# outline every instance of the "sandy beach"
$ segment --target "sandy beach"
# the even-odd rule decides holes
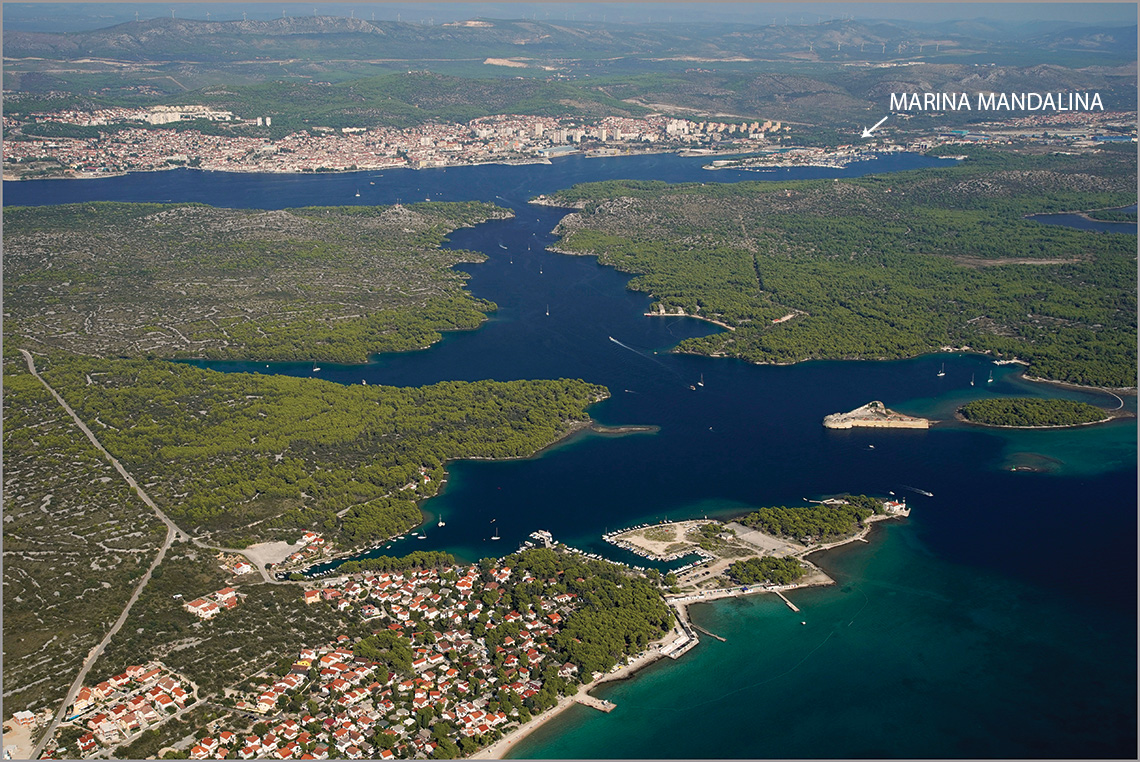
[[[604,674],[589,683],[581,685],[576,694],[562,698],[553,708],[535,717],[507,734],[497,742],[480,750],[471,756],[472,759],[501,759],[524,738],[559,714],[572,704],[587,700],[598,701],[589,696],[590,691],[604,683],[631,678],[639,670],[665,657],[660,651],[663,647],[674,640],[682,631],[676,626],[662,638],[650,644],[647,650],[631,659],[629,663],[615,670]]]
[[[518,727],[493,744],[478,751],[469,758],[473,759],[502,759],[511,748],[541,725],[560,713],[576,701],[573,695],[562,698],[553,708]]]
[[[774,592],[760,587],[749,587],[746,592],[738,588],[711,591],[666,600],[678,616],[679,622],[662,638],[651,643],[648,649],[635,657],[627,664],[614,671],[608,672],[589,683],[581,685],[576,694],[562,698],[553,708],[539,715],[505,735],[502,739],[472,755],[471,759],[501,759],[522,740],[542,725],[554,718],[572,704],[586,698],[593,689],[605,683],[632,678],[635,673],[666,656],[662,651],[664,647],[673,642],[682,632],[681,621],[685,629],[689,628],[688,606],[695,603],[704,603],[725,598]],[[834,584],[833,580],[814,566],[812,571],[797,584],[780,587],[781,591],[813,586]]]

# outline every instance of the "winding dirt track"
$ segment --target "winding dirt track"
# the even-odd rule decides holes
[[[24,355],[29,371],[54,397],[83,432],[95,448],[101,452],[147,505],[153,509],[158,517],[167,527],[167,535],[155,558],[116,620],[104,637],[89,653],[73,683],[52,721],[31,755],[33,759],[38,758],[47,742],[51,738],[69,706],[71,706],[89,671],[112,638],[121,628],[142,591],[148,583],[154,570],[161,562],[175,539],[190,539],[158,507],[121,464],[102,445],[91,431],[56,390],[51,387],[37,372],[31,353],[21,347],[20,352]]]

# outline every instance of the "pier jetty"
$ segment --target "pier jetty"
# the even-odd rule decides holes
[[[691,623],[692,628],[700,632],[716,639],[722,642],[726,642],[726,638],[715,634],[708,630],[694,623]]]
[[[777,590],[773,592],[775,592],[777,596],[781,598],[790,609],[794,612],[800,612],[799,608],[794,605],[781,591]]]
[[[837,413],[826,416],[823,420],[824,427],[831,429],[848,429],[856,427],[889,428],[928,429],[931,423],[928,419],[909,416],[887,409],[881,401],[873,401],[846,413]]]
[[[617,706],[612,702],[597,698],[584,693],[578,693],[573,700],[582,705],[590,707],[606,713],[610,712]]]

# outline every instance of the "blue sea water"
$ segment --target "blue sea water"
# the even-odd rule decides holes
[[[1135,669],[1135,624],[1129,614],[1025,585],[972,565],[946,560],[915,536],[911,525],[895,523],[874,532],[870,545],[859,544],[830,553],[821,563],[840,581],[838,586],[789,594],[801,611],[792,613],[777,597],[765,595],[693,607],[693,621],[727,640],[705,639],[679,661],[658,663],[629,680],[596,691],[617,706],[609,715],[576,705],[523,741],[509,755],[514,758],[1044,758],[1086,758],[1127,756],[1136,739],[1128,687],[1113,688],[1114,672],[1124,684]]]
[[[963,401],[994,395],[1066,396],[1115,407],[1106,394],[1027,383],[1013,366],[995,366],[981,355],[949,354],[892,362],[815,362],[777,368],[667,353],[679,340],[721,329],[693,319],[645,317],[648,297],[625,290],[628,277],[587,259],[546,253],[563,210],[526,205],[527,198],[578,182],[625,177],[674,181],[731,182],[769,176],[699,169],[703,160],[658,155],[612,159],[562,158],[552,164],[310,176],[228,175],[183,170],[95,180],[4,183],[6,205],[99,200],[196,200],[222,206],[276,208],[314,204],[483,199],[512,207],[518,216],[454,232],[448,245],[486,252],[487,262],[464,266],[472,293],[500,304],[479,330],[453,333],[426,351],[382,356],[358,366],[295,364],[207,363],[224,371],[285,373],[347,383],[416,385],[451,379],[578,377],[608,386],[613,396],[590,410],[600,423],[652,425],[654,432],[619,436],[581,434],[528,461],[452,463],[445,492],[425,504],[427,540],[408,539],[381,553],[444,548],[468,560],[508,552],[537,528],[584,549],[616,556],[599,535],[640,521],[733,515],[761,505],[790,504],[842,492],[907,496],[913,516],[875,532],[871,542],[831,552],[823,562],[840,584],[793,594],[802,615],[767,596],[694,607],[694,618],[729,641],[707,641],[681,660],[658,665],[605,693],[619,705],[609,716],[575,706],[512,752],[533,757],[1134,757],[1136,752],[1136,419],[1096,427],[1053,431],[998,431],[945,422],[928,431],[827,431],[822,416],[878,399],[905,413],[946,417]],[[924,157],[893,156],[844,170],[785,170],[778,179],[843,176],[937,165]]]
[[[1029,218],[1041,223],[1101,232],[1127,233],[1136,234],[1138,225],[1134,222],[1119,222],[1095,220],[1077,213],[1059,213],[1057,214],[1048,214],[1034,215]],[[1138,206],[1134,204],[1127,207],[1121,207],[1119,211],[1131,212],[1135,213]]]
[[[709,157],[681,157],[671,154],[588,158],[580,154],[552,159],[550,164],[503,165],[499,164],[419,170],[402,169],[345,173],[324,173],[295,175],[274,173],[233,173],[180,169],[83,180],[4,181],[4,205],[41,205],[88,201],[193,202],[232,207],[276,209],[312,205],[367,205],[399,202],[483,200],[516,206],[539,194],[548,193],[578,183],[616,179],[661,180],[669,182],[724,182],[855,177],[873,173],[951,165],[957,162],[911,154],[888,154],[874,160],[858,162],[843,170],[812,167],[783,169],[767,174],[732,170],[702,170]]]

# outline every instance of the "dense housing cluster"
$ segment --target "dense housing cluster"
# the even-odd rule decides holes
[[[589,120],[511,114],[483,117],[464,124],[430,123],[409,128],[375,127],[311,128],[275,138],[245,134],[211,134],[193,130],[151,129],[133,125],[156,118],[151,111],[115,109],[96,112],[62,111],[31,115],[39,129],[29,129],[29,140],[4,141],[4,170],[17,170],[21,164],[50,161],[69,171],[85,173],[113,173],[171,168],[184,165],[209,170],[255,172],[300,172],[433,167],[501,161],[531,161],[585,147],[636,150],[640,148],[714,146],[729,139],[756,147],[766,144],[773,134],[791,129],[771,120],[694,121],[656,116],[641,118],[612,116]],[[5,120],[8,130],[22,122]],[[48,134],[32,137],[38,131]]]
[[[403,758],[467,754],[500,737],[503,731],[550,707],[592,673],[606,669],[672,627],[672,617],[651,586],[640,577],[626,576],[613,568],[542,548],[475,565],[355,573],[300,593],[307,604],[333,607],[350,621],[364,626],[355,638],[343,633],[328,643],[301,649],[227,690],[223,702],[234,710],[223,731],[201,736],[185,751],[193,758]],[[626,622],[603,634],[589,621],[603,607]],[[606,605],[592,600],[627,589],[638,595]],[[597,577],[595,568],[605,566],[605,576]],[[618,641],[598,640],[616,634]]]
[[[144,665],[132,665],[123,672],[93,685],[80,688],[69,712],[63,731],[73,738],[77,755],[66,744],[58,746],[55,752],[64,756],[89,756],[103,748],[115,747],[166,721],[182,709],[195,703],[198,688],[181,675],[170,670],[159,661]]]

